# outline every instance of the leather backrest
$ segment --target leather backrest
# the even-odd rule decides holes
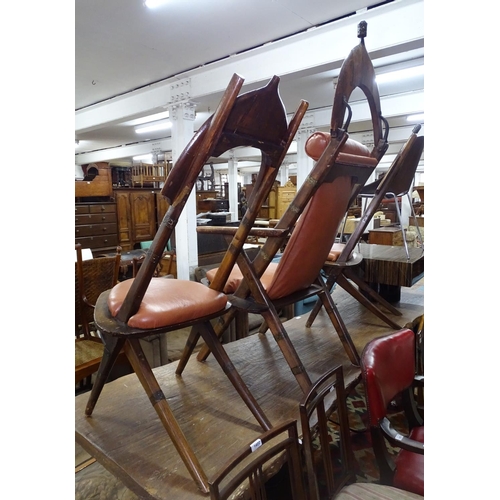
[[[387,414],[387,407],[394,398],[405,389],[411,386],[415,375],[415,333],[409,329],[403,329],[392,334],[372,340],[366,345],[361,357],[362,375],[365,386],[367,403],[369,414],[370,424],[374,426]]]
[[[352,192],[354,179],[349,175],[340,175],[329,182],[325,182],[321,185],[308,203],[304,211],[299,218],[275,272],[273,280],[267,290],[268,294],[271,299],[281,298],[299,290],[309,287],[319,275],[321,269],[327,259],[338,232],[340,224],[348,208]],[[349,161],[353,160],[357,163],[374,161],[370,156],[370,150],[361,144],[349,139],[342,148],[342,152],[338,156],[337,164],[342,153],[343,159]],[[332,171],[336,168],[334,164]]]

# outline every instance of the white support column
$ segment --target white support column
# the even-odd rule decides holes
[[[177,260],[177,278],[188,280],[194,276],[194,271],[198,264],[198,255],[196,225],[196,197],[194,187],[182,212],[175,229],[175,236]],[[189,102],[184,102],[175,104],[169,106],[170,117],[172,122],[172,160],[174,165],[187,144],[193,136],[194,132],[195,105]]]
[[[238,191],[237,187],[238,177],[237,171],[238,161],[234,156],[233,151],[231,151],[230,157],[228,161],[228,186],[229,212],[231,212],[231,221],[237,221],[239,212],[238,209]]]
[[[305,152],[305,145],[308,138],[315,130],[314,114],[306,114],[303,119],[301,125],[298,130],[296,135],[297,145],[297,191],[301,187],[307,176],[313,168],[314,162]]]
[[[280,183],[281,186],[285,186],[289,179],[289,166],[288,162],[284,161],[280,167],[280,169],[278,175],[278,179]]]

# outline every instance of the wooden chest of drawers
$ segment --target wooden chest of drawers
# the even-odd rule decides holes
[[[103,203],[79,203],[75,204],[75,243],[81,243],[83,248],[90,248],[94,254],[109,251],[114,251],[118,245],[118,233],[116,203],[105,202]]]

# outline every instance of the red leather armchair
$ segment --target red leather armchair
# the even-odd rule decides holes
[[[380,480],[382,484],[388,484],[424,496],[424,425],[422,416],[418,411],[414,396],[415,384],[423,385],[423,376],[416,375],[416,354],[415,333],[409,329],[402,329],[392,334],[372,340],[366,345],[361,357],[362,376],[365,387],[371,435],[373,446],[380,472]],[[406,435],[391,422],[388,410],[392,401],[400,399],[408,424],[409,431]],[[394,458],[388,452],[387,443],[401,450]]]

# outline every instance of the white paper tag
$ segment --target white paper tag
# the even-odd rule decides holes
[[[250,444],[250,448],[252,452],[254,452],[259,448],[262,446],[262,441],[259,439],[257,439],[257,440]]]

